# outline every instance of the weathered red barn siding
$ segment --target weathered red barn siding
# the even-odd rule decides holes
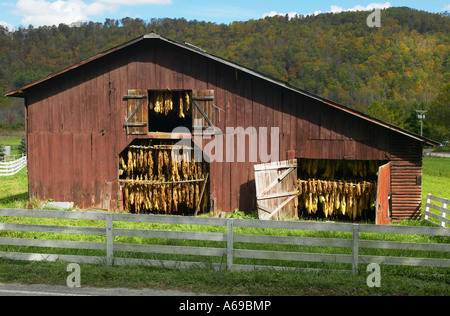
[[[407,219],[420,217],[421,213],[421,188],[422,166],[422,146],[419,142],[407,141],[405,137],[401,137],[392,133],[390,136],[391,164],[391,183],[392,217],[396,219]]]
[[[405,207],[398,204],[409,191],[420,192],[420,185],[406,189],[397,185],[403,175],[406,166],[420,170],[420,157],[404,152],[401,143],[410,144],[411,140],[375,123],[327,104],[322,101],[222,63],[198,53],[158,39],[146,39],[114,51],[29,88],[26,93],[27,119],[27,137],[29,152],[29,194],[43,200],[50,198],[55,200],[72,201],[81,208],[102,208],[115,209],[119,208],[118,163],[119,153],[127,147],[133,139],[147,136],[127,136],[123,126],[127,109],[123,97],[129,89],[211,89],[215,91],[215,105],[223,110],[215,114],[215,126],[221,129],[225,137],[226,127],[269,127],[279,127],[279,159],[300,158],[368,160],[394,160],[392,168],[394,216],[409,216],[420,207],[417,200]],[[228,212],[237,208],[248,211],[256,209],[253,165],[259,162],[248,162],[249,145],[246,141],[246,162],[213,162],[210,166],[210,180],[211,199],[216,210]],[[398,136],[399,144],[392,140],[392,135]],[[418,148],[422,146],[420,142],[412,142]]]

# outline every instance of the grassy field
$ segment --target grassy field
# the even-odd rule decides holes
[[[154,267],[124,266],[111,267],[83,264],[81,268],[82,274],[82,286],[143,288],[148,287],[159,289],[174,289],[213,294],[284,295],[444,295],[450,295],[450,269],[439,269],[408,267],[382,267],[382,286],[378,288],[369,288],[366,283],[367,274],[361,266],[359,275],[279,271],[235,272],[204,269],[174,270]],[[66,271],[67,263],[28,262],[5,260],[0,260],[0,282],[16,282],[33,284],[42,283],[64,285],[68,274]],[[424,158],[423,169],[423,192],[449,198],[450,179],[450,159],[440,158]],[[25,168],[14,177],[0,177],[0,208],[27,208],[29,203],[27,195],[27,177]],[[30,233],[4,232],[1,236],[37,238],[52,238],[45,235],[34,235]],[[276,250],[313,252],[316,250],[280,245]],[[26,223],[57,224],[48,219],[27,219]],[[361,254],[381,254],[388,250],[361,249]],[[14,251],[49,252],[48,248],[34,248],[29,250],[23,249]],[[102,236],[85,236],[87,241],[103,241]],[[146,228],[144,224],[127,223],[127,228]],[[428,238],[415,236],[414,242],[429,242]],[[180,230],[179,226],[167,227],[167,224],[156,229],[165,229]],[[408,241],[406,235],[392,237],[400,241]],[[180,240],[179,245],[192,245],[193,241]],[[423,225],[422,221],[409,221],[408,225]],[[325,237],[326,232],[315,232],[314,237]],[[450,254],[441,252],[438,257],[449,258]],[[76,225],[69,220],[62,220],[64,225]],[[39,201],[32,201],[33,208],[39,208]],[[95,222],[82,224],[88,226],[96,226]],[[417,256],[429,256],[428,253],[418,253]],[[369,237],[382,239],[386,236],[374,236]],[[448,243],[448,238],[437,241]],[[68,250],[56,249],[57,253]],[[247,231],[243,233],[258,233],[255,231]],[[301,235],[309,232],[295,232]],[[143,254],[144,258],[152,255]],[[293,234],[287,231],[283,234]],[[155,242],[153,239],[145,242]],[[118,240],[124,242],[128,240]]]
[[[423,206],[424,204],[427,193],[444,198],[450,199],[450,158],[424,157],[423,160],[423,177],[422,196]]]

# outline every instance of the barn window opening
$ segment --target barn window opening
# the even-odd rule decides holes
[[[208,183],[209,173],[209,164],[204,161],[194,161],[194,147],[181,146],[174,140],[136,139],[119,155],[119,180],[123,210],[130,213],[144,213],[186,215],[196,215],[207,211],[209,203],[209,187]]]
[[[387,161],[369,160],[371,161],[351,160],[298,159],[297,178],[298,176],[298,210],[300,218],[325,218],[341,220],[355,220],[374,221],[376,216],[375,208],[375,204],[377,193],[377,174],[379,166],[383,165]]]
[[[186,91],[149,90],[149,106],[148,119],[150,123],[148,130],[150,132],[171,132],[178,127],[184,127],[192,131],[192,91]]]
[[[138,135],[149,134],[159,136],[156,138],[171,138],[169,133],[194,133],[192,132],[210,133],[212,129],[208,129],[208,127],[214,127],[214,90],[154,90],[132,89],[123,98],[127,103],[127,110],[124,125],[129,135]]]

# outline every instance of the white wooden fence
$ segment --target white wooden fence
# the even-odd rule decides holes
[[[441,242],[431,243],[368,240],[367,234],[360,239],[361,233],[402,234],[441,236],[450,237],[450,229],[441,227],[392,226],[384,225],[283,221],[171,216],[126,214],[94,212],[7,209],[0,209],[0,250],[0,258],[23,260],[50,261],[60,260],[70,262],[115,265],[147,265],[174,268],[186,268],[194,266],[204,266],[216,269],[242,270],[265,269],[296,269],[292,267],[282,267],[279,263],[275,265],[259,264],[259,259],[278,260],[275,262],[340,263],[346,264],[347,268],[329,269],[334,271],[358,273],[358,264],[376,263],[380,264],[437,267],[450,267],[450,259],[362,255],[358,251],[363,248],[415,250],[431,252],[450,252],[450,244]],[[104,221],[101,227],[91,227],[48,225],[9,223],[2,221],[2,216],[51,218]],[[346,236],[337,238],[299,237],[282,235],[248,234],[239,233],[243,227],[251,227],[290,230],[325,231],[344,232]],[[36,234],[31,238],[22,238],[8,237],[7,231],[38,232],[69,234],[100,235],[105,241],[81,241],[36,239]],[[21,252],[8,246],[42,247],[99,250],[103,255],[80,255]],[[332,253],[268,250],[269,244],[274,245],[313,246],[315,250],[324,247],[347,248],[347,253]],[[160,223],[189,225],[185,231],[152,229],[118,228],[125,222]],[[183,260],[150,259],[137,258],[136,253],[175,255],[184,255]],[[144,243],[142,239],[133,243],[119,242],[122,236],[132,237],[133,241],[138,237],[151,238],[165,242]],[[185,260],[186,255],[211,257],[215,257],[217,261],[200,260],[196,262]],[[207,241],[206,246],[195,244],[190,246],[177,244],[176,240]],[[205,232],[195,231],[193,225],[206,225],[215,227],[215,232]],[[239,263],[240,258],[249,258],[255,262]],[[242,245],[253,246],[250,250]],[[310,271],[318,268],[305,268]],[[216,242],[212,247],[210,242]]]
[[[7,162],[0,162],[0,176],[10,176],[16,174],[23,168],[27,166],[27,158],[26,156],[22,156],[22,157],[16,160]]]
[[[425,207],[424,216],[424,220],[425,220],[434,224],[440,225],[443,227],[450,227],[450,219],[446,217],[450,214],[450,210],[446,208],[450,204],[450,200],[431,195],[428,192]],[[432,200],[439,203],[442,203],[442,206],[432,204]],[[430,220],[430,218],[436,219],[440,222],[438,224],[434,221]],[[431,211],[431,209],[437,211],[437,214]]]

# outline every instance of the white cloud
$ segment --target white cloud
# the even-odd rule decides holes
[[[104,4],[95,2],[91,4],[87,4],[80,0],[69,0],[65,1],[59,0],[53,2],[49,2],[45,0],[18,0],[16,8],[16,14],[23,16],[21,21],[23,25],[28,26],[30,24],[34,26],[51,25],[57,25],[61,23],[70,25],[71,23],[79,21],[87,21],[90,15],[98,15],[102,14],[106,11],[111,11],[111,7],[109,7]]]
[[[346,9],[344,9],[341,7],[333,5],[331,7],[331,12],[336,13],[342,12],[345,11],[371,11],[375,9],[383,9],[391,7],[391,6],[390,2],[387,2],[383,3],[371,3],[366,6],[358,5],[352,8]]]
[[[5,28],[9,30],[7,31],[13,31],[15,30],[14,26],[4,21],[0,21],[0,26],[4,27]]]
[[[445,6],[442,10],[443,11],[450,11],[450,4],[449,4]]]
[[[31,25],[35,26],[50,25],[58,25],[62,23],[69,25],[75,25],[80,22],[84,22],[89,20],[91,16],[99,16],[107,12],[111,13],[117,11],[120,5],[140,5],[147,4],[162,5],[171,4],[173,0],[97,0],[90,4],[88,4],[83,0],[18,0],[16,7],[15,14],[23,17],[21,21],[22,25],[26,26]]]
[[[331,11],[332,13],[336,13],[344,11],[343,8],[335,5],[332,5],[331,7]]]
[[[296,12],[283,13],[279,13],[275,11],[271,11],[271,12],[263,14],[263,18],[267,17],[280,16],[286,16],[286,14],[288,15],[289,19],[291,19],[295,17],[295,16],[299,14]]]
[[[336,5],[331,5],[330,9],[331,10],[326,12],[337,13],[347,11],[371,11],[377,8],[382,9],[388,8],[392,6],[391,5],[388,1],[384,3],[371,3],[366,6],[358,5],[352,8],[346,9]],[[278,15],[284,16],[287,14],[285,13],[279,13],[275,11],[271,11],[271,12],[263,14],[263,18],[267,16],[272,17]],[[325,12],[318,10],[313,13],[302,14],[306,16],[309,15],[317,15]],[[292,12],[288,13],[288,15],[290,19],[291,18],[295,17],[295,15],[300,15],[298,16],[302,15],[296,12]],[[450,5],[446,7],[449,11]]]
[[[131,5],[142,5],[146,4],[161,5],[167,5],[172,4],[172,0],[97,0],[100,2],[107,4],[118,5],[116,4]]]

